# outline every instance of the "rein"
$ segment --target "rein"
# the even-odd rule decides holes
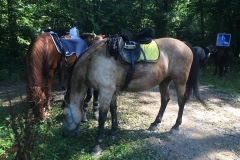
[[[76,123],[73,115],[72,109],[72,105],[70,104],[68,104],[68,108],[70,109],[70,117],[72,121],[72,122],[67,125],[63,125],[61,126],[69,130],[69,126],[74,123],[77,127],[75,131],[75,132],[77,136],[79,132],[79,128],[80,124]]]

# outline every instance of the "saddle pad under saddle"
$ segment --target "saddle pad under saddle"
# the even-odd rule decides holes
[[[73,37],[72,35],[71,39],[61,38],[60,39],[61,42],[66,56],[70,56],[74,53],[76,53],[76,56],[79,57],[88,47],[85,41],[82,39],[78,37]]]
[[[83,39],[79,38],[80,37],[71,36],[71,38],[58,38],[57,34],[53,32],[48,32],[52,39],[54,43],[56,48],[60,54],[62,53],[61,50],[62,47],[66,56],[70,56],[74,53],[76,53],[76,56],[79,57],[88,47],[86,43]]]
[[[159,52],[158,47],[155,41],[153,39],[152,42],[148,44],[142,44],[140,45],[143,50],[144,51],[146,56],[147,62],[156,62],[158,60],[159,56]],[[143,54],[140,54],[140,56],[137,62],[144,62],[144,58]]]

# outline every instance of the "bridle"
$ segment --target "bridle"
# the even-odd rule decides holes
[[[80,124],[78,123],[76,123],[76,122],[73,115],[72,109],[72,105],[70,104],[68,104],[68,108],[70,109],[70,113],[71,123],[70,123],[67,125],[62,124],[62,128],[63,127],[69,130],[69,126],[73,124],[75,124],[77,126],[75,131],[74,131],[76,134],[77,136],[79,132],[79,128]]]

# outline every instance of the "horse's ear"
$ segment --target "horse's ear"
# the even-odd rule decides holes
[[[64,96],[64,99],[61,106],[62,109],[66,108],[66,107],[69,102],[69,100],[67,94]]]

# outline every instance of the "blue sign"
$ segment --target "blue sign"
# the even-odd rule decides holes
[[[217,36],[216,46],[220,46],[229,47],[230,45],[231,38],[231,34],[222,33],[218,33]]]

